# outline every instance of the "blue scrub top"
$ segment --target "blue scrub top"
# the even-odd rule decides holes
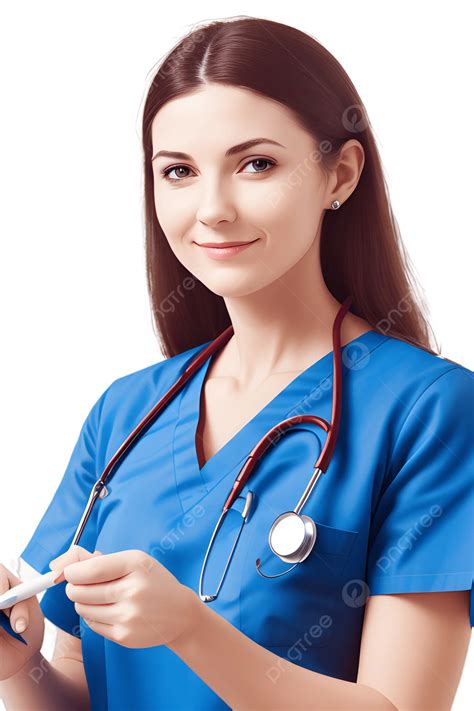
[[[254,506],[239,541],[214,609],[254,641],[296,664],[327,675],[354,682],[357,676],[365,599],[375,594],[471,590],[471,626],[474,622],[472,591],[473,571],[474,373],[465,367],[372,329],[343,346],[343,404],[339,435],[332,461],[303,509],[317,523],[317,541],[309,557],[286,576],[267,581],[256,572],[255,559],[261,557],[263,571],[272,575],[289,567],[270,552],[267,534],[276,515],[294,508],[306,486],[327,435],[319,427],[302,424],[288,431],[264,456],[226,518],[206,568],[203,592],[214,593],[240,522],[243,502],[248,488],[255,492]],[[140,549],[155,557],[183,583],[197,592],[201,567],[207,545],[232,483],[250,451],[267,430],[284,418],[305,413],[331,419],[333,353],[329,353],[304,370],[200,468],[195,443],[201,392],[211,356],[129,452],[107,484],[110,495],[97,501],[79,544],[92,552],[96,548],[105,554],[128,549]],[[40,573],[48,572],[48,562],[68,549],[91,489],[120,444],[208,342],[116,380],[100,396],[85,421],[63,477],[50,504],[21,556]],[[97,634],[76,613],[73,602],[65,595],[65,582],[47,590],[40,601],[43,612],[58,627],[81,638],[92,710],[225,709],[229,706],[166,646],[130,650]]]

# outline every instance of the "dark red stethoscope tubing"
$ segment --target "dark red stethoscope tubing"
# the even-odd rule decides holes
[[[333,395],[331,424],[322,418],[310,415],[300,415],[289,418],[272,427],[261,439],[249,455],[234,483],[223,508],[225,512],[233,505],[258,462],[270,445],[274,445],[284,433],[296,424],[307,423],[319,426],[326,431],[327,435],[325,443],[319,457],[315,463],[314,468],[319,468],[324,474],[329,464],[336,444],[340,423],[342,396],[342,373],[340,352],[341,348],[340,325],[352,302],[352,297],[347,297],[340,308],[334,321],[332,334],[333,342]]]
[[[275,444],[283,433],[296,424],[306,422],[321,426],[327,433],[325,444],[315,465],[325,473],[335,447],[339,428],[342,397],[341,384],[341,367],[340,350],[341,346],[340,325],[352,302],[352,297],[347,297],[337,313],[333,326],[333,398],[331,424],[319,417],[308,415],[301,415],[289,418],[273,427],[265,434],[253,449],[235,481],[222,510],[227,510],[236,499],[256,465],[269,446]],[[156,419],[163,409],[210,356],[228,341],[233,333],[232,324],[202,350],[152,409],[143,418],[111,458],[95,485],[81,523],[70,546],[77,545],[96,500],[100,495],[107,479],[112,477],[118,465],[132,446]],[[278,433],[278,438],[273,440],[274,433]]]

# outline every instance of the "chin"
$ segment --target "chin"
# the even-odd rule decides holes
[[[214,278],[206,278],[196,277],[212,292],[224,298],[235,298],[244,297],[256,292],[265,286],[265,283],[260,283],[258,276],[261,280],[261,275],[256,270],[251,273],[243,274],[239,275],[235,274],[227,274],[218,279]]]

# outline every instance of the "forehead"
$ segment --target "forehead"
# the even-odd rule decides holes
[[[152,139],[154,152],[162,149],[195,152],[204,147],[208,149],[213,147],[223,152],[230,146],[257,136],[269,137],[284,145],[304,140],[302,128],[297,124],[290,111],[283,105],[248,89],[212,84],[203,87],[192,93],[168,101],[157,113],[152,122]]]

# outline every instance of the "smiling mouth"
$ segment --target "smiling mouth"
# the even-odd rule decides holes
[[[194,242],[199,246],[211,248],[223,249],[227,248],[236,247],[244,245],[250,244],[258,239],[257,237],[255,240],[248,241],[234,242],[220,243],[210,242],[200,243]]]
[[[249,249],[255,242],[260,241],[260,237],[250,241],[235,243],[237,242],[219,243],[199,243],[195,242],[196,246],[200,246],[206,256],[210,259],[219,261],[232,259],[241,253]]]

